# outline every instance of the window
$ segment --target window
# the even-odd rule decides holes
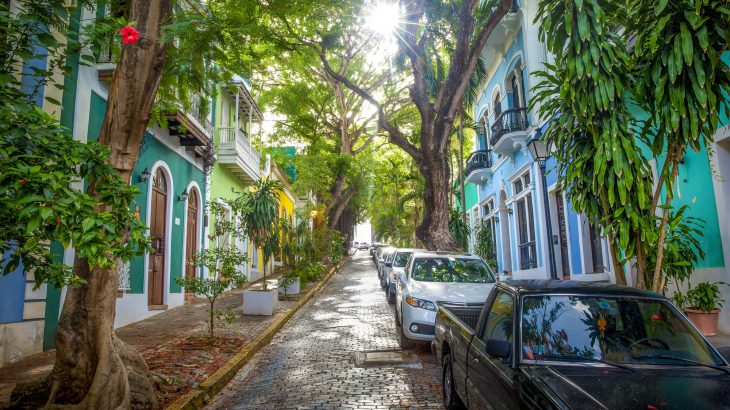
[[[497,264],[496,255],[496,210],[494,202],[494,199],[489,199],[483,206],[484,216],[478,229],[484,229],[487,231],[479,231],[480,241],[487,241],[486,243],[480,242],[482,249],[480,254],[491,268],[496,269]]]
[[[534,213],[529,171],[527,171],[513,183],[514,195],[518,197],[515,201],[519,256],[520,270],[532,269],[537,267],[537,260],[535,238],[534,217]]]
[[[398,267],[404,267],[407,263],[409,259],[412,252],[398,252],[396,256],[394,261],[393,266]]]
[[[513,297],[507,293],[499,291],[496,296],[487,316],[482,340],[485,342],[490,339],[503,341],[512,342],[513,324]]]
[[[493,283],[496,281],[489,267],[478,259],[451,258],[445,257],[432,258],[420,258],[415,261],[412,272],[412,279],[423,282],[458,283]]]
[[[578,361],[582,359],[602,359],[635,364],[660,365],[687,365],[685,359],[712,365],[722,365],[722,360],[710,349],[708,344],[690,324],[667,301],[645,298],[630,298],[617,296],[565,295],[531,295],[523,298],[521,343],[522,357],[529,360]]]
[[[495,123],[502,111],[501,106],[501,97],[499,91],[495,94],[493,101],[493,109]]]

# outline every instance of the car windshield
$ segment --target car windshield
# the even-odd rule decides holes
[[[398,252],[395,258],[394,262],[394,266],[397,267],[402,267],[406,266],[412,252]]]
[[[724,362],[681,314],[666,301],[646,298],[595,296],[537,295],[524,297],[522,305],[522,358],[529,360],[558,360],[573,361],[583,358],[590,360],[599,359],[621,363],[667,365],[688,365],[692,361],[707,365],[720,365]]]
[[[494,283],[495,279],[490,270],[484,262],[478,259],[455,258],[445,257],[440,257],[436,258],[420,258],[415,261],[412,271],[412,278],[417,281],[428,282],[448,282],[471,283]]]
[[[389,253],[387,258],[386,261],[388,263],[392,263],[395,256],[395,252],[391,252],[393,253]]]

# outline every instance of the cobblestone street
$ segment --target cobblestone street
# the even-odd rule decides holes
[[[440,366],[436,365],[434,358],[425,347],[413,352],[407,362],[372,367],[355,365],[353,358],[359,352],[375,351],[400,352],[397,340],[392,306],[387,304],[384,293],[380,288],[374,266],[366,251],[359,251],[352,261],[323,288],[322,292],[297,313],[292,319],[275,337],[270,344],[255,356],[207,407],[211,409],[224,408],[346,408],[369,409],[392,408],[441,408]]]

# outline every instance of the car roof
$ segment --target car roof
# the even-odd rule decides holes
[[[398,247],[397,252],[409,252],[413,253],[414,252],[421,252],[425,251],[425,249],[419,248],[399,248]]]
[[[424,258],[437,256],[458,258],[465,259],[482,259],[477,255],[463,252],[445,251],[419,251],[421,252],[416,252],[411,256],[414,258]]]
[[[499,282],[499,285],[519,294],[544,293],[566,293],[625,296],[657,298],[664,298],[663,296],[651,291],[607,283],[595,282],[588,282],[569,280],[541,279],[543,280],[507,280]]]

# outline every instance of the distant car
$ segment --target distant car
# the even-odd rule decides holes
[[[396,300],[395,319],[399,334],[399,340],[401,348],[410,348],[420,343],[433,341],[437,303],[448,302],[461,304],[482,303],[497,281],[489,266],[478,256],[466,253],[434,252],[413,252],[403,273],[399,274],[396,283]]]
[[[382,247],[387,246],[386,244],[377,243],[373,243],[373,245],[370,249],[370,255],[372,256],[373,262],[376,262],[377,256],[377,254]]]
[[[358,246],[358,249],[363,250],[365,250],[369,249],[370,245],[369,244],[365,242],[361,242]]]
[[[406,248],[398,248],[391,263],[386,263],[385,270],[386,274],[383,275],[381,282],[381,286],[383,286],[385,290],[388,303],[394,304],[396,300],[396,282],[398,275],[402,274],[411,255],[415,252],[426,252],[426,249]]]
[[[447,409],[465,405],[469,408],[602,409],[704,409],[727,408],[730,401],[730,367],[726,361],[675,306],[662,296],[652,292],[613,285],[572,281],[531,280],[501,282],[494,287],[483,306],[438,305],[434,346],[437,358],[442,364],[444,404]]]

